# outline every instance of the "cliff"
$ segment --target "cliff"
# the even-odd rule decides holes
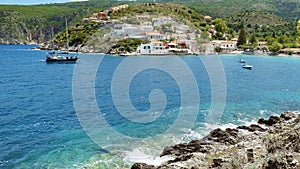
[[[39,43],[43,43],[52,39],[54,35],[65,29],[65,20],[66,18],[71,26],[78,22],[86,15],[91,14],[95,7],[91,8],[87,8],[82,5],[81,6],[76,3],[68,3],[64,4],[57,4],[35,5],[0,5],[0,18],[1,22],[0,27],[0,44],[16,44]]]
[[[216,129],[211,131],[209,135],[200,140],[196,140],[186,143],[166,147],[161,154],[161,156],[170,156],[174,159],[158,166],[154,166],[143,163],[137,163],[132,166],[132,169],[169,169],[176,168],[189,169],[220,168],[224,169],[239,168],[284,169],[300,169],[300,115],[289,112],[284,112],[280,117],[276,116],[271,116],[268,120],[260,119],[257,124],[253,124],[249,126],[240,126],[236,128],[227,128],[226,130]]]

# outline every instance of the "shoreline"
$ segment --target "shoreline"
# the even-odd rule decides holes
[[[184,56],[197,56],[202,55],[200,56],[220,55],[226,55],[243,56],[247,56],[252,57],[250,56],[269,57],[285,57],[296,58],[300,58],[300,55],[287,55],[281,54],[277,55],[259,54],[254,54],[248,55],[250,54],[237,53],[231,52],[233,53],[218,53],[214,54],[208,53],[198,53],[186,55],[140,55],[134,53],[132,54],[127,53],[125,54],[114,54],[104,53],[90,52],[86,52],[78,51],[78,53],[85,54],[100,54],[114,56],[125,57],[129,57],[136,56],[134,57],[145,56],[150,56],[154,57],[161,56]],[[42,49],[36,48],[32,48],[32,50],[49,51],[49,50]]]
[[[170,157],[174,158],[159,165],[160,166],[149,165],[145,163],[136,163],[132,165],[131,169],[162,169],[191,168],[195,169],[199,168],[224,168],[228,169],[233,168],[287,168],[296,169],[300,168],[300,116],[299,112],[285,112],[278,116],[271,116],[268,120],[260,118],[256,124],[252,124],[249,126],[239,126],[235,128],[227,128],[224,130],[218,128],[212,131],[206,136],[201,139],[192,141],[188,143],[183,143],[165,147],[159,157]]]

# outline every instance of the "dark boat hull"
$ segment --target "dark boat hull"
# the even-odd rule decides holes
[[[245,69],[247,69],[252,70],[252,66],[241,66]]]
[[[59,59],[47,58],[46,61],[48,63],[76,63],[78,59],[77,57],[73,58],[67,58]]]

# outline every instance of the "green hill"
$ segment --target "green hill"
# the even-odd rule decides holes
[[[203,0],[199,1],[195,0],[159,0],[159,2],[174,2],[181,3],[187,6],[194,8],[201,13],[205,15],[209,15],[215,18],[222,18],[227,17],[238,14],[244,11],[263,11],[277,15],[289,20],[295,20],[300,17],[299,15],[300,11],[300,1],[298,0],[241,0]]]
[[[150,11],[155,10],[162,13],[167,12],[177,13],[177,16],[189,21],[199,27],[204,31],[207,29],[207,24],[198,16],[209,15],[215,18],[224,18],[230,29],[237,31],[241,22],[248,28],[256,27],[258,25],[266,25],[270,28],[267,32],[274,31],[281,33],[286,31],[290,32],[294,31],[292,27],[295,25],[297,19],[299,19],[300,7],[300,1],[296,0],[215,0],[204,0],[200,1],[192,0],[156,0],[156,2],[174,2],[183,6],[176,5],[170,6],[171,10],[166,8],[157,6],[153,7],[149,6],[145,9]],[[0,43],[41,43],[52,39],[52,32],[56,34],[65,28],[64,22],[66,17],[70,26],[80,24],[82,18],[90,15],[94,12],[124,3],[131,4],[140,4],[143,2],[153,2],[153,0],[122,1],[112,0],[91,0],[84,2],[75,2],[59,4],[51,4],[27,6],[15,5],[0,5]],[[143,9],[133,9],[133,13]],[[189,8],[184,9],[184,6]],[[292,33],[288,33],[290,36]]]

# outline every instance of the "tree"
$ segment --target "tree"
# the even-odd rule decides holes
[[[257,45],[257,42],[256,35],[253,33],[250,38],[249,40],[249,44],[250,42],[253,46]]]
[[[218,32],[223,33],[223,34],[228,32],[229,29],[226,24],[225,21],[219,18],[218,18],[214,20],[215,30]]]
[[[277,53],[279,50],[283,48],[283,45],[276,41],[275,41],[269,46],[268,46],[270,51]]]
[[[226,33],[230,30],[229,29],[226,24],[225,21],[219,18],[218,18],[214,20],[213,23],[215,27],[216,32],[217,30],[216,37],[218,39],[222,39],[225,33]]]
[[[220,46],[216,46],[215,49],[216,52],[221,52],[221,47]]]
[[[300,20],[298,20],[297,31],[297,37],[296,38],[298,43],[300,43]]]
[[[244,28],[242,29],[241,30],[238,38],[237,45],[238,46],[240,46],[246,44],[247,41],[246,36],[246,32]]]

